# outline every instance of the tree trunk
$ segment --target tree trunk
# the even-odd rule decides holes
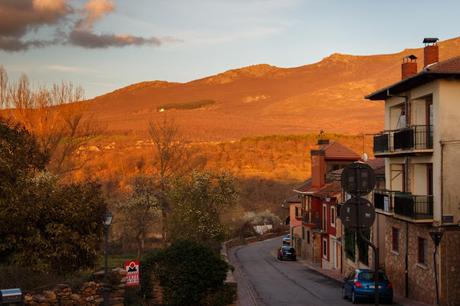
[[[161,214],[162,212],[162,241],[165,246],[168,237],[167,236],[167,214],[166,209],[162,204]]]

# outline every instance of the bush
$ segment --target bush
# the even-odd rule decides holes
[[[142,289],[143,294],[148,298],[153,289],[153,277],[158,280],[163,290],[163,302],[168,305],[224,305],[216,302],[221,299],[223,303],[227,303],[234,295],[229,287],[224,286],[224,282],[229,266],[219,255],[209,247],[199,243],[190,241],[179,241],[174,243],[166,249],[147,254],[142,261],[141,266],[143,266]]]

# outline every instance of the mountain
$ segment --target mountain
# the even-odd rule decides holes
[[[347,55],[335,53],[314,64],[291,68],[281,68],[265,64],[255,65],[227,71],[216,75],[185,83],[173,83],[161,81],[144,82],[128,86],[90,100],[90,110],[96,118],[107,124],[108,130],[114,133],[125,133],[130,131],[140,134],[146,133],[148,120],[158,118],[165,113],[175,118],[190,139],[202,141],[238,139],[245,136],[283,134],[294,134],[315,133],[321,130],[331,133],[352,134],[377,132],[383,128],[383,103],[366,101],[363,96],[382,86],[398,81],[400,77],[400,65],[403,57],[414,53],[419,59],[419,70],[423,68],[423,48],[406,50],[393,54],[361,56]],[[440,42],[440,58],[444,59],[454,56],[460,55],[460,37]]]

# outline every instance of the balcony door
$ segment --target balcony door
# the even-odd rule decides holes
[[[426,170],[427,176],[427,195],[433,196],[433,169],[432,164],[427,164],[427,172]]]
[[[426,99],[426,123],[427,127],[426,140],[427,148],[432,148],[433,142],[433,116],[433,105],[432,96],[430,96],[430,97]]]

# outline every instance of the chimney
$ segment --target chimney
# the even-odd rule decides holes
[[[431,64],[435,63],[439,61],[439,49],[437,44],[438,38],[424,38],[423,43],[425,44],[424,51],[424,68]]]
[[[317,188],[322,187],[325,183],[326,172],[325,151],[321,150],[311,150],[311,155],[312,187],[316,187]]]
[[[417,61],[416,63],[417,57],[414,55],[410,55],[403,58],[403,62],[401,66],[401,76],[402,80],[417,74]]]

